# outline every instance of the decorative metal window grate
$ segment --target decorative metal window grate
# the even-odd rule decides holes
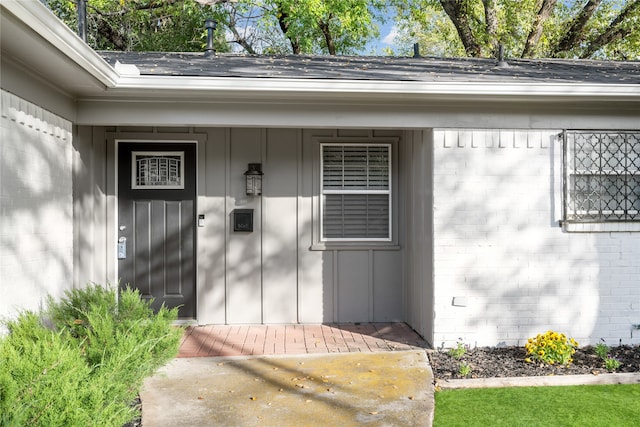
[[[321,144],[322,174],[321,180],[322,190],[322,238],[326,240],[341,241],[376,240],[389,241],[391,237],[391,144]]]
[[[640,221],[640,131],[564,131],[565,147],[565,217],[566,221],[588,222]]]
[[[184,189],[184,184],[183,180],[184,172],[184,152],[132,152],[132,189]]]

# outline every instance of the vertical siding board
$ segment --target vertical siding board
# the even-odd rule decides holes
[[[405,252],[407,276],[406,321],[417,331],[428,340],[432,342],[433,330],[433,267],[431,241],[433,235],[432,228],[432,175],[431,162],[432,144],[436,143],[439,149],[449,151],[440,143],[444,138],[445,133],[450,139],[456,139],[452,131],[433,131],[424,130],[411,132],[406,138],[410,141],[405,158],[405,173],[409,181],[407,189],[408,193],[406,203],[409,211],[407,215],[407,248]]]
[[[369,268],[369,251],[338,251],[337,269],[338,281],[337,297],[339,302],[338,311],[338,322],[365,322],[370,321],[369,316],[369,280],[368,276]]]
[[[334,302],[334,280],[332,251],[315,251],[309,250],[313,240],[313,234],[319,232],[319,228],[313,220],[315,215],[319,212],[319,199],[316,194],[319,187],[319,145],[313,140],[313,136],[334,136],[334,131],[329,129],[323,130],[302,130],[302,182],[301,191],[302,199],[300,204],[298,254],[300,273],[299,302],[299,321],[303,323],[322,322],[332,322],[336,321]]]
[[[294,129],[276,129],[267,131],[266,157],[263,166],[264,175],[263,196],[263,307],[265,323],[292,323],[297,321],[297,228],[298,162],[297,142],[298,132]]]
[[[84,279],[100,282],[109,282],[116,278],[114,268],[115,257],[113,256],[115,249],[109,252],[109,248],[116,248],[111,245],[115,227],[109,228],[109,224],[114,224],[115,219],[113,213],[109,211],[108,197],[109,191],[109,162],[114,162],[114,158],[110,158],[109,153],[115,154],[115,148],[109,145],[103,128],[93,128],[93,144],[90,170],[92,175],[89,180],[93,197],[92,216],[91,224],[87,224],[87,229],[93,238],[94,257],[91,270],[91,275]]]
[[[227,255],[227,322],[231,324],[248,323],[262,323],[262,303],[261,228],[261,214],[260,197],[245,196],[245,188],[244,173],[247,169],[249,163],[261,163],[262,141],[260,129],[231,129],[230,156],[230,203],[229,210],[232,216],[234,209],[254,209],[253,226],[253,232],[230,232]]]
[[[74,284],[86,283],[92,276],[93,263],[97,261],[95,256],[86,256],[92,253],[91,248],[97,248],[93,237],[96,226],[93,222],[94,203],[95,199],[92,193],[92,187],[91,162],[93,154],[92,147],[92,142],[95,137],[92,133],[92,127],[79,127],[73,144],[74,148],[74,184],[73,188],[74,210]]]
[[[401,273],[402,263],[402,253],[399,251],[371,251],[371,280],[373,283],[371,291],[371,301],[372,305],[371,309],[370,320],[376,322],[391,322],[404,321],[403,298],[403,278]]]
[[[198,214],[205,214],[205,227],[197,227],[197,255],[198,259],[197,290],[197,313],[199,324],[221,324],[226,322],[225,266],[226,258],[226,247],[229,221],[226,206],[227,170],[227,130],[223,128],[207,129],[207,138],[205,144],[199,144],[199,153],[200,177],[198,189]]]

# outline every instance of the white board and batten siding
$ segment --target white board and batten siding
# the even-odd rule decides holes
[[[78,280],[100,280],[106,275],[109,281],[117,281],[117,274],[109,264],[116,264],[110,246],[115,244],[115,224],[109,211],[115,212],[113,179],[115,172],[113,160],[115,140],[121,137],[144,140],[198,140],[198,214],[205,215],[205,226],[197,228],[197,321],[202,324],[314,323],[329,322],[384,322],[405,320],[405,280],[403,259],[404,227],[396,224],[397,244],[392,248],[312,249],[317,231],[318,209],[319,138],[339,140],[346,138],[382,138],[398,140],[397,149],[402,150],[403,131],[279,129],[252,128],[121,128],[80,127],[76,150],[90,155],[93,166],[104,172],[97,176],[87,167],[83,172],[86,183],[76,196],[77,202],[89,198],[78,218],[89,236],[106,236],[91,262],[83,258],[84,268],[79,268]],[[245,174],[249,163],[261,163],[264,172],[262,197],[245,196]],[[232,222],[234,209],[253,209],[254,232],[234,232]],[[402,224],[405,207],[396,206],[397,224]],[[96,192],[96,188],[105,189],[105,193]]]
[[[434,305],[434,346],[452,346],[460,339],[470,345],[523,345],[527,338],[550,329],[572,336],[582,344],[595,344],[601,338],[611,345],[622,343],[640,343],[640,332],[631,325],[640,323],[640,242],[637,233],[619,232],[597,233],[567,233],[559,226],[562,204],[562,166],[561,129],[541,130],[457,130],[435,129],[434,134]]]

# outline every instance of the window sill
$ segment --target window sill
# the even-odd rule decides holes
[[[359,242],[351,243],[335,243],[318,243],[311,245],[309,249],[312,251],[329,251],[336,250],[347,251],[351,250],[356,251],[373,250],[396,251],[401,249],[401,246],[388,243],[381,243],[377,244],[373,243],[363,243]]]
[[[575,222],[563,221],[562,226],[563,230],[567,232],[586,233],[609,232],[640,232],[640,222],[603,222],[597,223]]]

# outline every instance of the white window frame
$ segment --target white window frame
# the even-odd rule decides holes
[[[393,145],[389,142],[377,142],[373,140],[372,141],[354,142],[342,142],[338,141],[328,142],[320,142],[319,146],[320,166],[320,211],[319,216],[320,230],[320,241],[328,243],[379,242],[388,243],[393,241],[393,181]],[[324,236],[324,196],[332,194],[386,194],[388,201],[388,232],[386,238],[374,237],[340,238]],[[374,189],[340,190],[325,190],[324,185],[324,147],[333,146],[345,147],[349,146],[364,147],[386,147],[388,151],[388,188],[385,190]]]

